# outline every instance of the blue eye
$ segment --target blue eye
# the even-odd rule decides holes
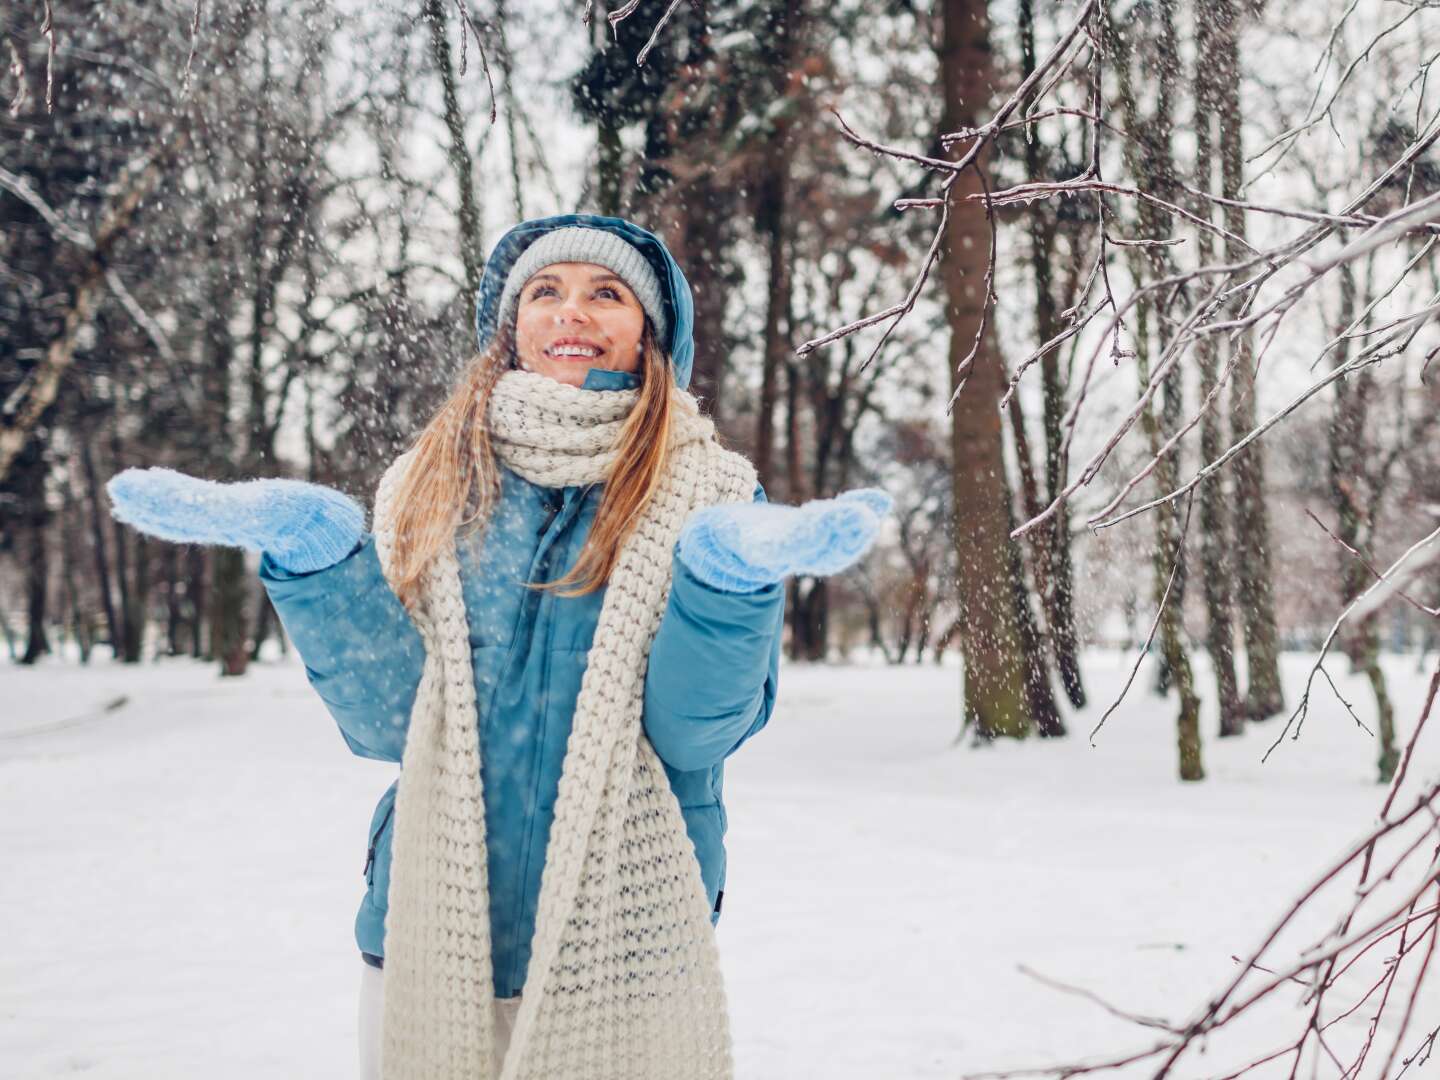
[[[530,294],[531,299],[539,297],[547,290],[553,292],[555,291],[553,286],[549,284],[540,284],[533,289]]]
[[[621,299],[619,292],[614,288],[610,286],[603,286],[595,292],[597,296],[603,293],[608,293],[612,299],[619,300]]]

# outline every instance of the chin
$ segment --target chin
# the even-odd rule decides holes
[[[551,361],[543,363],[524,365],[528,370],[540,374],[565,384],[578,387],[582,385],[589,371],[593,365],[582,365]]]

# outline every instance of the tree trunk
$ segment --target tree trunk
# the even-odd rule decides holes
[[[999,399],[1003,391],[1002,368],[987,330],[952,413],[952,467],[961,639],[964,658],[964,724],[983,738],[1028,736],[1032,728],[1025,676],[1025,656],[1013,600],[1008,518],[1009,494],[1004,465]],[[950,195],[950,212],[940,269],[946,295],[952,392],[958,383],[957,370],[977,338],[986,310],[985,277],[990,246],[990,227],[984,208],[965,197],[983,190],[973,169],[957,179]],[[987,4],[982,0],[943,0],[940,56],[945,105],[943,130],[977,126],[990,98],[993,76]]]
[[[828,640],[828,591],[826,578],[792,578],[788,591],[791,620],[790,656],[792,660],[818,662],[826,660]]]
[[[1251,720],[1262,720],[1285,711],[1279,665],[1279,644],[1275,612],[1267,509],[1264,501],[1265,441],[1257,440],[1235,458],[1233,466],[1235,515],[1234,553],[1237,570],[1238,600],[1242,616],[1248,662],[1247,712]],[[1213,21],[1217,57],[1223,197],[1242,200],[1244,156],[1239,101],[1238,15],[1235,0],[1211,0],[1209,16]],[[1242,352],[1230,401],[1231,436],[1235,442],[1247,435],[1256,423],[1255,377],[1252,336],[1246,331],[1234,343]],[[1248,257],[1249,250],[1242,245],[1246,232],[1246,213],[1236,205],[1224,210],[1224,225],[1237,240],[1226,240],[1226,260],[1235,261]]]
[[[1245,712],[1235,667],[1235,618],[1232,587],[1231,532],[1228,507],[1222,481],[1218,478],[1199,487],[1200,555],[1203,593],[1207,616],[1206,647],[1215,673],[1219,711],[1219,736],[1226,737],[1244,733]],[[1203,192],[1212,192],[1214,171],[1212,126],[1220,119],[1219,71],[1210,12],[1197,8],[1195,24],[1199,50],[1195,81],[1196,187]],[[1209,394],[1218,380],[1218,341],[1214,335],[1203,335],[1194,345],[1202,397]],[[1203,462],[1214,461],[1222,451],[1221,410],[1212,406],[1201,419],[1200,456]],[[1215,241],[1209,230],[1199,229],[1195,234],[1197,265],[1210,265],[1214,260]],[[1189,209],[1209,223],[1212,204],[1207,199],[1193,199]]]
[[[187,552],[187,596],[189,600],[189,614],[190,652],[193,659],[200,659],[213,655],[207,648],[204,638],[204,628],[207,622],[206,549],[195,544]]]
[[[1331,500],[1337,515],[1336,535],[1349,548],[1359,547],[1362,530],[1373,525],[1362,488],[1367,472],[1366,433],[1370,401],[1378,391],[1371,368],[1353,372],[1335,383],[1335,399],[1330,426],[1328,472]],[[1346,628],[1340,643],[1354,670],[1365,674],[1375,696],[1380,730],[1379,781],[1388,784],[1398,763],[1393,712],[1384,675],[1378,661],[1379,645],[1374,612]],[[1369,585],[1369,575],[1363,563],[1347,551],[1338,553],[1341,604],[1348,605]],[[1369,306],[1370,297],[1359,300],[1354,268],[1348,264],[1339,268],[1341,301],[1335,331],[1348,330],[1358,308]],[[1351,359],[1352,339],[1342,337],[1334,350],[1332,364],[1338,369]]]
[[[274,609],[267,592],[261,590],[258,598],[256,619],[252,642],[250,647],[249,658],[252,662],[259,660],[263,645],[274,627]]]
[[[618,216],[622,211],[621,194],[623,178],[623,146],[618,124],[603,118],[598,124],[597,138],[598,160],[597,202],[601,213],[610,216]]]
[[[458,232],[459,250],[465,270],[467,288],[466,295],[472,297],[478,293],[483,267],[481,220],[473,177],[473,162],[466,142],[465,114],[458,101],[457,78],[447,35],[446,6],[441,0],[424,0],[422,15],[429,24],[431,55],[442,82],[444,106],[444,118],[450,139],[447,155],[454,174],[458,191]]]
[[[1126,129],[1139,134],[1138,147],[1126,142],[1126,159],[1141,188],[1171,202],[1175,201],[1177,184],[1172,148],[1174,87],[1179,66],[1174,20],[1175,0],[1157,0],[1154,9],[1154,36],[1143,41],[1148,60],[1158,73],[1155,109],[1148,117],[1141,117],[1133,89],[1131,43],[1112,22],[1106,29],[1106,43],[1112,46],[1119,83],[1119,96]],[[1184,581],[1184,539],[1178,504],[1170,501],[1155,509],[1155,544],[1152,565],[1154,599],[1161,612],[1159,626],[1163,659],[1161,679],[1174,685],[1180,698],[1177,732],[1180,779],[1193,782],[1204,778],[1199,725],[1199,704],[1183,629]],[[1160,415],[1147,405],[1140,418],[1151,454],[1158,454],[1163,443],[1178,427],[1183,411],[1181,371],[1178,367],[1164,380]],[[1135,308],[1133,336],[1139,382],[1143,388],[1151,379],[1150,305],[1142,304]],[[1136,280],[1160,278],[1172,268],[1164,247],[1128,248],[1132,275]],[[1140,238],[1157,240],[1166,238],[1166,223],[1152,203],[1141,201],[1136,209]],[[1159,491],[1173,490],[1178,478],[1179,461],[1173,452],[1159,459],[1154,474]]]
[[[209,275],[207,289],[210,308],[205,321],[204,344],[206,362],[203,372],[205,412],[202,425],[209,438],[209,471],[218,479],[237,480],[236,459],[224,450],[237,444],[230,415],[235,344],[230,330],[233,296],[223,262],[231,257],[218,222],[211,218],[205,235],[214,238],[206,263]],[[208,610],[210,657],[220,660],[222,676],[243,675],[247,656],[245,649],[246,625],[245,609],[246,578],[242,552],[233,548],[215,549],[211,558],[210,590],[205,605]]]
[[[694,298],[694,354],[690,391],[700,398],[705,411],[720,424],[725,419],[723,389],[730,348],[730,339],[726,320],[728,243],[724,221],[733,212],[734,192],[720,189],[709,172],[696,179],[678,201],[676,227],[676,256],[685,268]]]
[[[119,657],[122,636],[113,599],[109,560],[107,552],[106,530],[109,519],[102,505],[99,493],[100,486],[93,458],[90,433],[82,424],[78,437],[82,467],[85,477],[87,499],[90,511],[92,546],[96,566],[97,584],[101,599],[112,656]]]
[[[80,558],[77,548],[79,533],[79,519],[83,512],[75,501],[73,489],[67,489],[61,523],[62,580],[65,591],[65,601],[73,634],[79,651],[82,665],[89,663],[93,641],[93,624],[89,612],[82,603],[77,578],[77,569]]]
[[[1030,713],[1041,737],[1060,737],[1067,733],[1055,701],[1050,681],[1044,641],[1035,622],[1029,603],[1022,553],[1018,542],[1012,540],[1008,543],[1011,563],[1010,570],[1011,595],[1024,656],[1026,693]],[[1014,528],[1015,522],[1012,513],[1008,518],[1010,529]]]
[[[248,658],[245,629],[245,606],[248,580],[242,551],[234,548],[218,548],[213,555],[213,572],[210,595],[211,606],[210,637],[213,656],[220,661],[222,676],[237,676],[245,674]]]
[[[791,270],[789,247],[789,194],[792,151],[790,144],[791,121],[788,110],[781,107],[789,90],[789,82],[801,29],[801,0],[778,0],[772,33],[775,58],[771,79],[772,99],[772,129],[757,198],[756,226],[766,243],[768,264],[766,313],[763,341],[764,350],[760,398],[756,421],[755,464],[762,484],[769,486],[773,480],[775,420],[782,372],[792,351],[790,342]]]
[[[166,655],[177,656],[181,653],[179,637],[180,631],[182,598],[179,567],[180,557],[180,547],[175,544],[167,544],[164,550],[163,559],[166,605]]]
[[[760,395],[756,418],[755,451],[754,463],[761,482],[769,491],[774,485],[774,465],[775,421],[779,396],[780,376],[790,352],[788,317],[790,290],[790,269],[786,239],[786,192],[788,184],[788,155],[781,144],[772,152],[761,196],[760,228],[766,239],[768,262],[767,305],[763,336],[763,362]]]
[[[1076,709],[1085,707],[1086,699],[1079,661],[1078,633],[1075,625],[1073,571],[1068,501],[1062,503],[1046,528],[1034,530],[1042,566],[1037,567],[1037,581],[1045,609],[1049,640],[1065,695]],[[1052,349],[1041,360],[1045,454],[1046,504],[1055,501],[1065,483],[1062,424],[1065,408],[1059,349]],[[1029,216],[1030,250],[1036,300],[1036,342],[1050,341],[1059,331],[1052,286],[1052,266],[1057,254],[1055,244],[1057,231],[1052,220],[1039,207],[1033,207]],[[1021,0],[1022,79],[1030,75],[1035,67],[1033,0]],[[1034,179],[1042,175],[1039,138],[1032,136],[1024,139],[1026,175]]]
[[[32,514],[29,524],[30,551],[26,569],[27,619],[27,645],[20,662],[27,665],[33,664],[51,651],[46,629],[48,586],[48,547],[45,540],[45,516],[40,510]]]

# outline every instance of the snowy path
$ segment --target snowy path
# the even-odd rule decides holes
[[[733,759],[727,773],[730,865],[721,930],[741,1079],[941,1077],[1146,1046],[1151,1035],[1024,976],[1017,964],[1099,992],[1125,1008],[1178,1020],[1233,971],[1233,964],[1322,864],[1365,829],[1380,803],[1370,741],[1322,689],[1302,739],[1259,764],[1274,725],[1223,744],[1206,735],[1207,783],[1174,782],[1173,706],[1148,694],[1146,672],[1091,749],[1084,738],[1099,709],[1073,719],[1068,741],[952,750],[960,692],[956,668],[788,667],[771,727]],[[172,661],[128,670],[107,664],[0,670],[0,1078],[352,1078],[357,957],[351,936],[370,808],[394,770],[352,757],[295,664],[263,664],[243,681],[220,681],[209,666]],[[1410,657],[1389,663],[1403,739],[1415,717],[1424,683]],[[1123,679],[1125,658],[1099,652],[1086,659],[1090,691],[1102,710]],[[1233,1054],[1270,1045],[1295,1022],[1272,1017],[1243,1032]],[[1194,1058],[1182,1077],[1221,1073],[1221,1058]],[[1417,772],[1430,777],[1440,764],[1440,728]],[[1309,661],[1285,658],[1292,700]],[[1440,1017],[1440,985],[1424,1000],[1431,1027]],[[1353,702],[1368,700],[1354,678],[1340,683]]]

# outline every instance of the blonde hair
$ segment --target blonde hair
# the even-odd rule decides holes
[[[453,534],[483,529],[500,494],[500,471],[485,418],[492,389],[514,360],[513,329],[507,326],[497,333],[490,345],[471,359],[453,391],[418,436],[397,495],[391,573],[392,588],[408,608],[417,603],[425,571]],[[618,441],[616,457],[606,478],[596,518],[574,567],[560,579],[533,587],[557,590],[560,596],[580,596],[604,587],[618,560],[621,547],[659,483],[666,458],[671,422],[673,375],[669,355],[657,345],[648,317],[642,333],[639,398],[624,422]]]

